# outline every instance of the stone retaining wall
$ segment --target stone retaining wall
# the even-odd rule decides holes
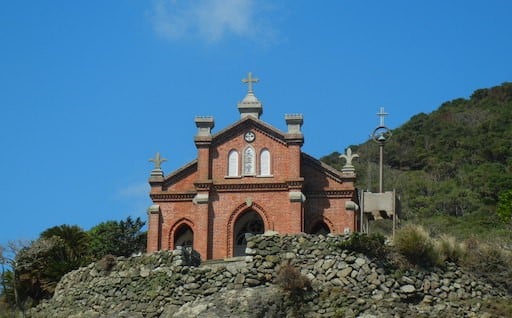
[[[477,279],[453,264],[447,264],[445,270],[437,269],[430,271],[390,271],[362,254],[340,249],[344,236],[282,235],[269,233],[248,239],[247,257],[239,258],[234,262],[217,263],[207,262],[200,266],[187,250],[162,251],[149,255],[127,258],[117,258],[116,263],[110,271],[102,269],[100,262],[91,264],[68,274],[60,281],[53,299],[30,311],[29,316],[38,317],[251,317],[284,317],[298,310],[303,317],[354,317],[364,315],[368,317],[388,317],[401,316],[434,317],[449,314],[476,317],[482,316],[479,300],[489,297],[509,297],[506,292]],[[312,282],[312,288],[301,295],[301,299],[294,298],[274,285],[279,268],[285,262],[298,268]]]

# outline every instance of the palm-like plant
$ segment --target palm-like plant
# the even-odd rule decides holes
[[[82,229],[78,226],[74,225],[68,225],[64,224],[62,225],[53,227],[48,229],[41,233],[40,237],[48,239],[54,237],[62,239],[66,247],[63,257],[71,266],[76,268],[83,265],[89,261],[89,241],[90,243],[89,235]]]

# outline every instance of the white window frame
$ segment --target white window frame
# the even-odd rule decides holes
[[[270,149],[265,148],[260,152],[259,161],[259,167],[260,171],[259,175],[264,177],[266,176],[270,176],[272,175],[271,171],[271,154],[269,150]]]
[[[228,154],[228,163],[227,176],[230,177],[237,177],[240,175],[239,172],[239,154],[237,150],[236,149],[232,149]]]

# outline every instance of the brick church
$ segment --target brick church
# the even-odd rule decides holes
[[[285,115],[287,131],[282,131],[261,120],[263,106],[254,93],[252,84],[258,81],[250,73],[244,82],[248,84],[248,93],[238,105],[240,119],[231,125],[217,132],[213,132],[214,122],[213,117],[196,117],[195,121],[198,131],[194,138],[197,154],[196,159],[166,176],[159,165],[164,161],[158,153],[152,160],[155,165],[149,180],[152,205],[148,210],[148,232],[147,251],[152,252],[163,249],[173,249],[177,246],[191,246],[200,253],[202,259],[216,259],[244,255],[247,236],[272,231],[284,234],[295,233],[345,233],[357,230],[357,192],[354,185],[355,175],[351,161],[354,156],[349,152],[345,157],[347,164],[341,172],[300,151],[305,139],[301,130],[303,115]]]

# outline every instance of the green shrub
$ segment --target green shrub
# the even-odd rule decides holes
[[[369,256],[384,256],[386,253],[385,243],[385,239],[383,235],[379,233],[371,234],[369,235],[365,233],[355,232],[350,235],[351,236],[340,244],[340,248],[362,253]]]
[[[442,260],[438,252],[435,247],[435,244],[426,230],[422,226],[416,225],[407,225],[396,232],[394,241],[394,245],[397,252],[405,256],[410,263],[424,267],[428,267],[438,265],[440,264]]]

